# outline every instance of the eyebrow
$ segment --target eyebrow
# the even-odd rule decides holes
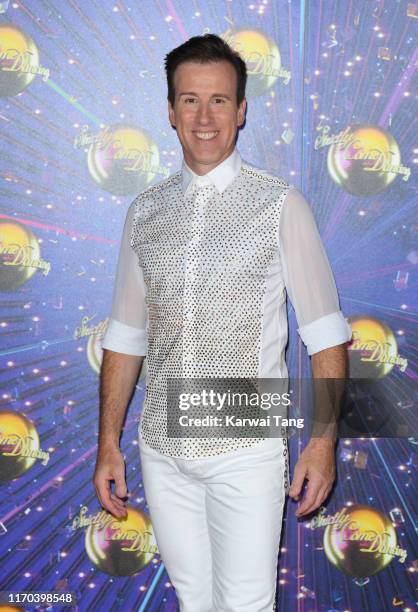
[[[221,93],[215,93],[210,97],[221,97],[229,100],[231,99],[227,94]],[[198,97],[198,94],[195,92],[190,92],[192,91],[188,92],[183,92],[179,93],[179,97],[183,96],[184,95],[190,95]]]

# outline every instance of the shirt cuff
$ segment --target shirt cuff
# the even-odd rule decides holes
[[[139,356],[147,356],[147,343],[146,330],[129,326],[118,321],[112,318],[110,318],[107,329],[101,342],[101,346],[102,348],[125,354]]]
[[[336,312],[326,315],[306,325],[302,326],[297,330],[303,342],[307,348],[308,356],[325,349],[350,341],[352,337],[352,330],[350,325],[345,318],[340,310]]]

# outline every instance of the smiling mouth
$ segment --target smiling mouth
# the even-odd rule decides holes
[[[207,141],[213,139],[218,135],[219,131],[209,131],[207,132],[194,132],[194,134],[199,140],[203,140]]]

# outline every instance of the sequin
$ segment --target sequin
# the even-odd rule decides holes
[[[192,459],[224,454],[239,448],[253,446],[262,442],[262,438],[168,438],[167,433],[167,379],[185,377],[258,378],[262,335],[263,301],[266,289],[266,271],[277,251],[281,207],[291,186],[283,179],[260,172],[244,162],[239,173],[221,195],[214,186],[195,187],[186,195],[182,192],[180,171],[139,195],[136,201],[130,244],[137,255],[147,288],[146,302],[148,310],[147,331],[148,342],[147,363],[147,382],[141,422],[141,435],[149,446],[168,456]],[[287,440],[283,429],[283,454],[286,463],[284,488],[289,489]]]

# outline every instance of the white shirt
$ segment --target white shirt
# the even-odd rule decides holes
[[[141,433],[147,443],[166,454],[190,458],[219,454],[239,447],[252,445],[255,439],[224,440],[223,445],[166,439],[162,417],[163,390],[157,391],[159,376],[288,377],[284,355],[288,334],[286,299],[287,294],[295,310],[299,334],[310,355],[351,340],[351,328],[341,312],[334,277],[310,207],[300,191],[282,179],[244,162],[236,148],[227,159],[203,176],[195,174],[183,160],[181,171],[142,192],[130,206],[126,218],[119,255],[110,321],[102,343],[103,348],[131,355],[148,355],[148,421],[146,396]],[[177,347],[169,354],[168,345]]]

